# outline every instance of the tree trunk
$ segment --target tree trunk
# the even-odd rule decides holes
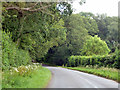
[[[20,17],[20,24],[19,22],[20,26],[18,37],[17,41],[16,46],[19,46],[22,34],[23,28],[23,23],[26,17]]]

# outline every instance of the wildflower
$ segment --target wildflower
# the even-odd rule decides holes
[[[15,71],[18,72],[20,72],[16,69],[18,68],[14,68]]]
[[[34,69],[32,66],[31,69]]]
[[[25,65],[26,69],[28,69],[27,65],[26,67]]]
[[[28,65],[28,69],[29,68],[32,66]]]

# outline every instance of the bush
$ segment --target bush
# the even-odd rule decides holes
[[[101,38],[96,35],[94,37],[90,36],[84,43],[83,48],[81,50],[81,55],[87,55],[85,56],[96,55],[109,55],[107,54],[111,51],[110,50],[107,45],[105,41],[101,40]]]
[[[20,49],[17,48],[15,43],[11,40],[11,34],[9,33],[5,33],[3,30],[2,35],[2,69],[5,70],[10,69],[11,65],[13,67],[17,67],[21,65],[28,65],[26,64],[30,63],[31,58],[30,57],[28,51],[27,51]]]
[[[117,52],[111,55],[107,55],[99,56],[101,55],[87,56],[71,56],[68,58],[68,62],[67,65],[70,66],[74,67],[77,66],[87,66],[90,65],[88,66],[92,65],[93,67],[97,67],[95,66],[100,67],[102,66],[107,67],[116,68],[120,69],[119,63],[120,61],[120,51],[115,51]]]

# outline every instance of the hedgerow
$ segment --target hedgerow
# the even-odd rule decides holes
[[[17,48],[15,43],[13,42],[11,38],[11,34],[9,33],[7,33],[3,31],[2,34],[2,69],[5,70],[10,69],[10,67],[17,67],[23,65],[28,65],[26,64],[30,63],[31,57],[30,59],[29,52],[21,49],[19,49]]]
[[[105,67],[118,68],[119,69],[120,68],[119,64],[120,60],[120,51],[117,51],[117,52],[111,55],[105,55],[101,56],[101,55],[87,56],[73,56],[73,55],[68,58],[67,66],[74,67],[81,66],[85,66],[89,65],[94,67],[95,66],[97,65],[99,67],[104,66]]]

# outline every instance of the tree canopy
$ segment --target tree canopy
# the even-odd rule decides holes
[[[99,37],[96,35],[93,37],[90,36],[89,39],[85,40],[87,41],[85,42],[83,47],[81,51],[82,55],[88,56],[93,55],[107,55],[110,51],[110,50],[107,45],[105,41],[101,40],[100,37]]]
[[[5,2],[3,3],[2,12],[3,10],[2,17],[2,30],[3,30],[6,37],[8,37],[10,32],[11,43],[16,49],[17,50],[28,52],[28,57],[29,57],[33,60],[39,61],[42,62],[47,62],[61,65],[66,62],[67,62],[67,58],[72,55],[102,55],[114,52],[117,46],[119,46],[118,37],[118,27],[117,29],[118,22],[117,17],[109,17],[104,14],[100,15],[101,14],[95,15],[90,12],[81,12],[77,14],[72,14],[73,10],[72,6],[71,6],[70,2]],[[82,0],[81,3],[82,5],[84,2],[84,0]],[[5,46],[2,47],[5,48]],[[8,42],[3,42],[6,43]]]

